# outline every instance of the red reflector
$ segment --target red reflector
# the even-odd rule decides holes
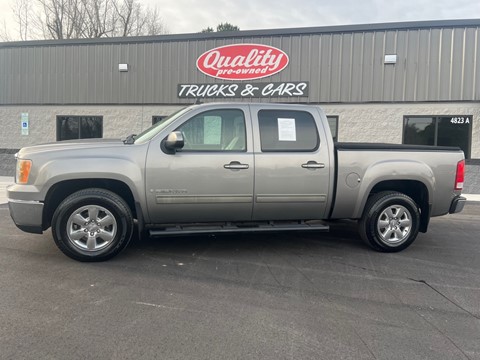
[[[455,190],[462,190],[463,188],[464,183],[465,167],[465,160],[462,160],[457,163],[456,175],[455,186]]]

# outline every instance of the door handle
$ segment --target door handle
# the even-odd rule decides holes
[[[233,161],[228,164],[225,164],[224,167],[226,169],[236,170],[247,169],[249,168],[249,165],[247,164],[243,164],[237,161]]]
[[[321,163],[317,163],[316,161],[309,161],[306,163],[301,165],[303,169],[304,168],[311,169],[316,169],[325,168],[325,164]]]

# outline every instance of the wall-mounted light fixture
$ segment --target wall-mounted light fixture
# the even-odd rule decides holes
[[[128,64],[119,64],[119,67],[118,68],[120,72],[128,72]]]
[[[396,64],[397,60],[397,55],[395,54],[386,54],[384,58],[384,64]]]

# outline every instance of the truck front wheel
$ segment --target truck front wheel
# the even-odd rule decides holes
[[[374,195],[368,200],[362,217],[359,222],[359,231],[362,238],[370,247],[377,251],[386,252],[397,252],[403,250],[413,243],[419,233],[420,215],[417,204],[408,196],[402,193],[390,191],[384,191]]]
[[[52,220],[52,233],[56,244],[63,253],[73,259],[86,262],[104,261],[115,256],[127,246],[131,239],[133,231],[133,219],[130,209],[124,200],[116,194],[108,190],[97,188],[91,188],[75,192],[62,201],[54,213]]]

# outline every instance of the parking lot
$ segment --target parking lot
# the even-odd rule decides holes
[[[422,234],[410,248],[398,254],[382,254],[371,251],[357,238],[355,224],[351,222],[332,223],[331,233],[283,233],[279,234],[207,236],[136,240],[128,249],[110,262],[89,264],[76,262],[66,257],[56,248],[49,232],[42,235],[26,234],[16,229],[9,217],[7,205],[0,205],[0,289],[0,359],[55,359],[151,359],[463,359],[480,359],[480,202],[467,204],[463,213],[433,219],[428,234]]]

